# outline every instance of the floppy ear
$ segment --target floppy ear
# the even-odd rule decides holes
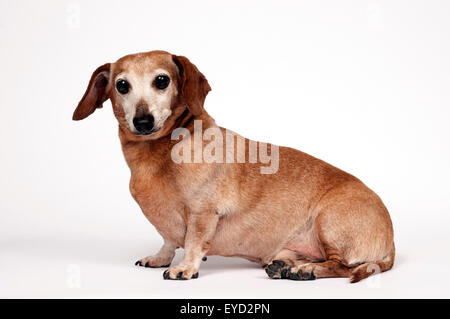
[[[87,89],[85,93],[74,112],[72,120],[81,120],[85,118],[94,112],[97,108],[101,108],[104,101],[106,101],[109,97],[109,93],[108,86],[110,70],[110,62],[97,68],[92,75]]]
[[[172,58],[175,64],[177,65],[180,77],[181,98],[187,106],[191,113],[196,116],[201,114],[203,110],[203,107],[206,96],[211,89],[206,78],[186,57],[173,55]]]

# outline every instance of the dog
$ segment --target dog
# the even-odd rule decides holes
[[[73,113],[73,120],[81,120],[89,116],[109,98],[118,122],[119,136],[124,156],[131,172],[130,191],[146,217],[155,227],[164,240],[164,244],[156,254],[141,259],[135,264],[146,267],[170,267],[163,274],[163,279],[184,280],[198,277],[201,262],[211,255],[245,258],[261,264],[271,279],[312,280],[317,278],[344,277],[354,283],[369,276],[392,268],[395,255],[393,228],[389,213],[380,198],[357,178],[323,161],[297,150],[286,147],[271,147],[271,155],[278,153],[278,165],[273,173],[262,173],[263,164],[239,160],[235,139],[240,140],[245,148],[244,158],[248,158],[255,143],[236,134],[233,143],[224,137],[216,146],[216,161],[195,160],[181,163],[173,159],[173,149],[184,146],[183,155],[187,158],[208,145],[208,140],[204,138],[196,141],[196,130],[205,135],[210,130],[226,133],[204,109],[204,100],[211,89],[205,76],[186,57],[174,55],[163,50],[122,56],[117,62],[103,64],[92,73],[86,92]],[[184,248],[184,256],[179,265],[170,266],[178,247]],[[219,161],[225,156],[235,161]]]

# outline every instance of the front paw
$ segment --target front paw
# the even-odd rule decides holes
[[[141,259],[135,262],[135,266],[136,265],[148,268],[152,268],[169,267],[172,260],[172,258],[164,258],[160,256],[149,256]]]
[[[164,279],[177,280],[182,280],[195,279],[199,277],[198,269],[192,266],[187,265],[189,266],[178,265],[170,268],[165,271],[164,271],[163,275]]]

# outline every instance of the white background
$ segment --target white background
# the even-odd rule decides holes
[[[449,221],[450,217],[449,179],[450,61],[450,2],[444,1],[129,1],[2,1],[0,5],[0,143],[0,297],[134,297],[187,298],[206,297],[289,298],[450,297]],[[101,64],[114,61],[126,54],[161,49],[189,57],[207,77],[213,89],[206,100],[206,108],[219,124],[252,139],[298,148],[356,175],[381,196],[389,210],[394,224],[397,258],[393,270],[350,285],[347,279],[326,279],[309,282],[270,280],[259,266],[241,259],[212,257],[200,267],[200,279],[180,282],[162,280],[162,269],[146,269],[133,266],[136,260],[157,251],[162,241],[140,211],[128,191],[129,172],[122,155],[110,103],[85,121],[71,122],[72,112],[83,94],[92,71]],[[183,256],[179,250],[176,261]]]

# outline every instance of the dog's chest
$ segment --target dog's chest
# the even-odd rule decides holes
[[[150,176],[147,174],[132,174],[130,181],[130,191],[133,197],[139,205],[143,213],[153,226],[166,238],[179,245],[183,244],[185,229],[185,223],[182,215],[183,209],[176,197],[176,193],[170,184],[164,179],[157,176]]]

